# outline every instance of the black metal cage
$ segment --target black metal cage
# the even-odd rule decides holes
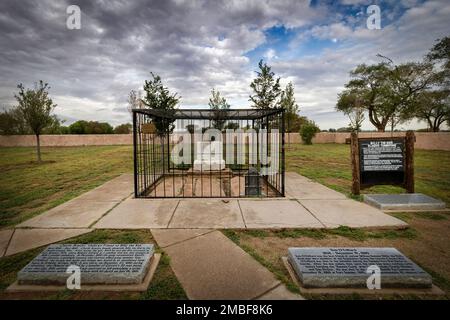
[[[154,109],[133,109],[134,174],[134,192],[136,198],[198,198],[281,197],[285,196],[285,157],[284,148],[285,142],[284,111],[279,109],[177,109],[169,111]]]

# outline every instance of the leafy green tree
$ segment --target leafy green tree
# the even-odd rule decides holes
[[[63,134],[63,129],[64,131],[62,124],[64,121],[59,119],[56,115],[53,115],[54,120],[52,124],[44,129],[43,128],[42,134],[55,135],[59,134]]]
[[[41,134],[44,129],[54,124],[56,118],[52,113],[56,106],[48,94],[49,86],[41,80],[36,84],[34,89],[26,89],[22,84],[18,84],[19,92],[15,97],[18,102],[18,109],[28,125],[36,136],[37,146],[37,154],[38,162],[41,162],[40,137]]]
[[[437,41],[425,58],[425,61],[432,64],[436,75],[436,80],[432,88],[422,93],[417,104],[415,115],[419,120],[424,121],[428,124],[428,130],[435,132],[439,131],[442,124],[443,124],[450,119],[450,37],[446,37]]]
[[[256,71],[257,76],[250,85],[255,95],[250,95],[249,101],[253,102],[253,107],[258,109],[271,108],[275,108],[279,107],[279,98],[281,94],[280,83],[280,78],[275,78],[275,73],[271,71],[271,67],[269,66],[261,60],[258,65],[260,71]]]
[[[122,124],[114,128],[114,133],[117,134],[130,134],[132,131],[132,125],[129,123],[125,123],[127,124]]]
[[[395,122],[406,121],[410,119],[414,116],[414,109],[418,98],[421,93],[429,88],[436,80],[436,76],[432,69],[432,64],[411,62],[399,65],[394,65],[392,61],[388,59],[388,62],[384,61],[374,65],[370,65],[362,64],[356,67],[350,74],[352,78],[345,86],[346,89],[338,95],[337,110],[341,111],[347,114],[353,111],[357,101],[362,109],[367,111],[370,122],[376,127],[378,131],[384,132],[387,125],[395,117]]]
[[[312,139],[315,137],[316,133],[320,132],[319,128],[313,121],[309,121],[309,122],[303,125],[300,129],[300,135],[302,140],[304,144],[309,145],[313,144],[312,143]]]
[[[28,134],[32,133],[23,116],[18,108],[15,107],[8,110],[4,110],[4,111],[0,113],[0,135],[21,135]]]
[[[167,87],[163,86],[160,76],[151,73],[152,79],[150,80],[146,80],[144,86],[145,95],[142,101],[144,103],[145,107],[161,111],[163,113],[169,113],[176,108],[179,101],[179,97],[177,97],[177,93],[171,94]],[[171,133],[175,127],[174,122],[176,120],[169,120],[165,118],[157,118],[153,120],[158,135],[162,136],[167,132]]]
[[[227,121],[223,118],[226,113],[225,109],[226,110],[230,109],[230,105],[227,102],[225,98],[221,96],[220,92],[218,90],[212,89],[211,93],[211,97],[209,98],[209,102],[208,104],[211,110],[213,110],[213,117],[212,124],[213,128],[220,130],[223,130],[226,122]]]
[[[281,94],[280,105],[285,111],[285,118],[286,126],[285,128],[286,132],[294,132],[293,127],[298,116],[299,108],[298,104],[296,102],[294,94],[294,88],[292,83],[290,82],[285,89]]]
[[[429,61],[434,63],[439,62],[437,63],[442,63],[442,68],[446,73],[447,78],[449,76],[450,68],[450,37],[446,37],[440,40],[438,39],[436,44],[432,47],[429,53],[427,54],[426,59]]]
[[[224,129],[236,130],[239,129],[240,126],[238,122],[229,122],[225,125]]]
[[[450,90],[435,90],[422,93],[418,100],[417,107],[415,111],[415,114],[419,121],[424,121],[427,123],[429,131],[436,132],[440,131],[441,125],[445,123],[450,117]]]
[[[87,134],[87,130],[88,122],[84,120],[80,120],[73,123],[69,126],[69,130],[70,134]]]

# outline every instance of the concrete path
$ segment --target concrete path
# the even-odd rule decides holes
[[[214,229],[223,228],[334,228],[339,226],[360,227],[406,227],[406,223],[368,205],[347,198],[342,194],[295,173],[286,172],[286,198],[243,199],[133,199],[131,195],[133,186],[132,175],[126,174],[112,180],[99,187],[23,223],[17,227],[42,228],[82,228],[115,229],[166,228],[210,228]]]
[[[123,200],[131,195],[133,187],[133,176],[130,174],[124,174],[111,180],[100,186],[78,197],[37,216],[18,225],[18,227],[45,228],[88,228],[119,203]]]
[[[84,234],[93,231],[90,229],[15,229],[9,242],[6,252],[5,256],[11,255],[28,250],[46,245],[57,242]]]
[[[158,243],[170,257],[172,269],[185,290],[190,299],[237,299],[241,300],[258,299],[302,299],[301,296],[291,293],[275,278],[273,274],[258,263],[249,255],[220,232],[212,230],[200,230],[154,229],[152,233]]]
[[[0,257],[1,257],[5,254],[14,231],[13,229],[8,229],[10,230],[4,230],[0,231]]]
[[[133,177],[129,174],[122,175],[76,198],[18,225],[15,233],[11,230],[0,231],[0,255],[12,254],[72,237],[76,235],[88,232],[93,228],[100,229],[200,229],[252,228],[270,229],[283,228],[334,228],[340,226],[364,228],[373,227],[406,228],[406,223],[366,204],[349,199],[343,195],[322,185],[295,173],[287,172],[286,177],[287,198],[245,199],[135,199],[131,197],[133,187]],[[38,228],[24,231],[20,228]]]

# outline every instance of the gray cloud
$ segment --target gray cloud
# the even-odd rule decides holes
[[[234,107],[248,107],[249,84],[256,66],[244,54],[267,42],[264,32],[267,28],[281,25],[301,31],[292,44],[293,48],[309,38],[338,38],[342,45],[335,51],[324,51],[318,56],[273,60],[274,70],[288,80],[294,80],[298,98],[303,113],[314,118],[325,128],[345,125],[347,121],[342,115],[332,113],[337,94],[347,79],[349,70],[358,63],[373,60],[377,51],[401,59],[416,58],[424,54],[436,37],[441,36],[448,23],[442,20],[449,6],[443,3],[433,2],[414,6],[395,26],[384,29],[379,36],[355,27],[362,19],[347,17],[345,25],[339,25],[341,17],[325,5],[310,6],[309,1],[236,1],[177,0],[169,1],[129,1],[123,0],[99,1],[3,0],[0,4],[0,105],[10,105],[14,103],[13,93],[20,82],[30,86],[40,78],[50,83],[52,96],[57,104],[57,114],[69,121],[80,119],[110,121],[114,124],[130,121],[126,111],[127,95],[130,90],[141,88],[150,71],[160,74],[167,85],[182,96],[182,106],[193,107],[206,105],[211,88],[216,87],[226,95]],[[82,30],[66,30],[66,9],[69,4],[78,4],[82,11]]]

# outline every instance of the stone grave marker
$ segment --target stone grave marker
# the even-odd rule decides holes
[[[446,204],[442,201],[420,193],[414,193],[412,194],[368,194],[364,195],[364,202],[369,204],[382,210],[438,210],[446,208]]]
[[[81,273],[81,285],[103,284],[107,285],[111,284],[138,284],[142,283],[147,273],[152,258],[154,254],[154,245],[150,244],[55,244],[49,246],[18,273],[18,285],[65,285],[70,274],[65,273],[69,266],[79,266]]]
[[[367,278],[372,274],[367,273],[367,268],[374,265],[379,266],[381,273],[381,288],[432,288],[432,283],[431,276],[397,250],[393,248],[288,248],[288,259],[303,287],[308,288],[367,288]]]

